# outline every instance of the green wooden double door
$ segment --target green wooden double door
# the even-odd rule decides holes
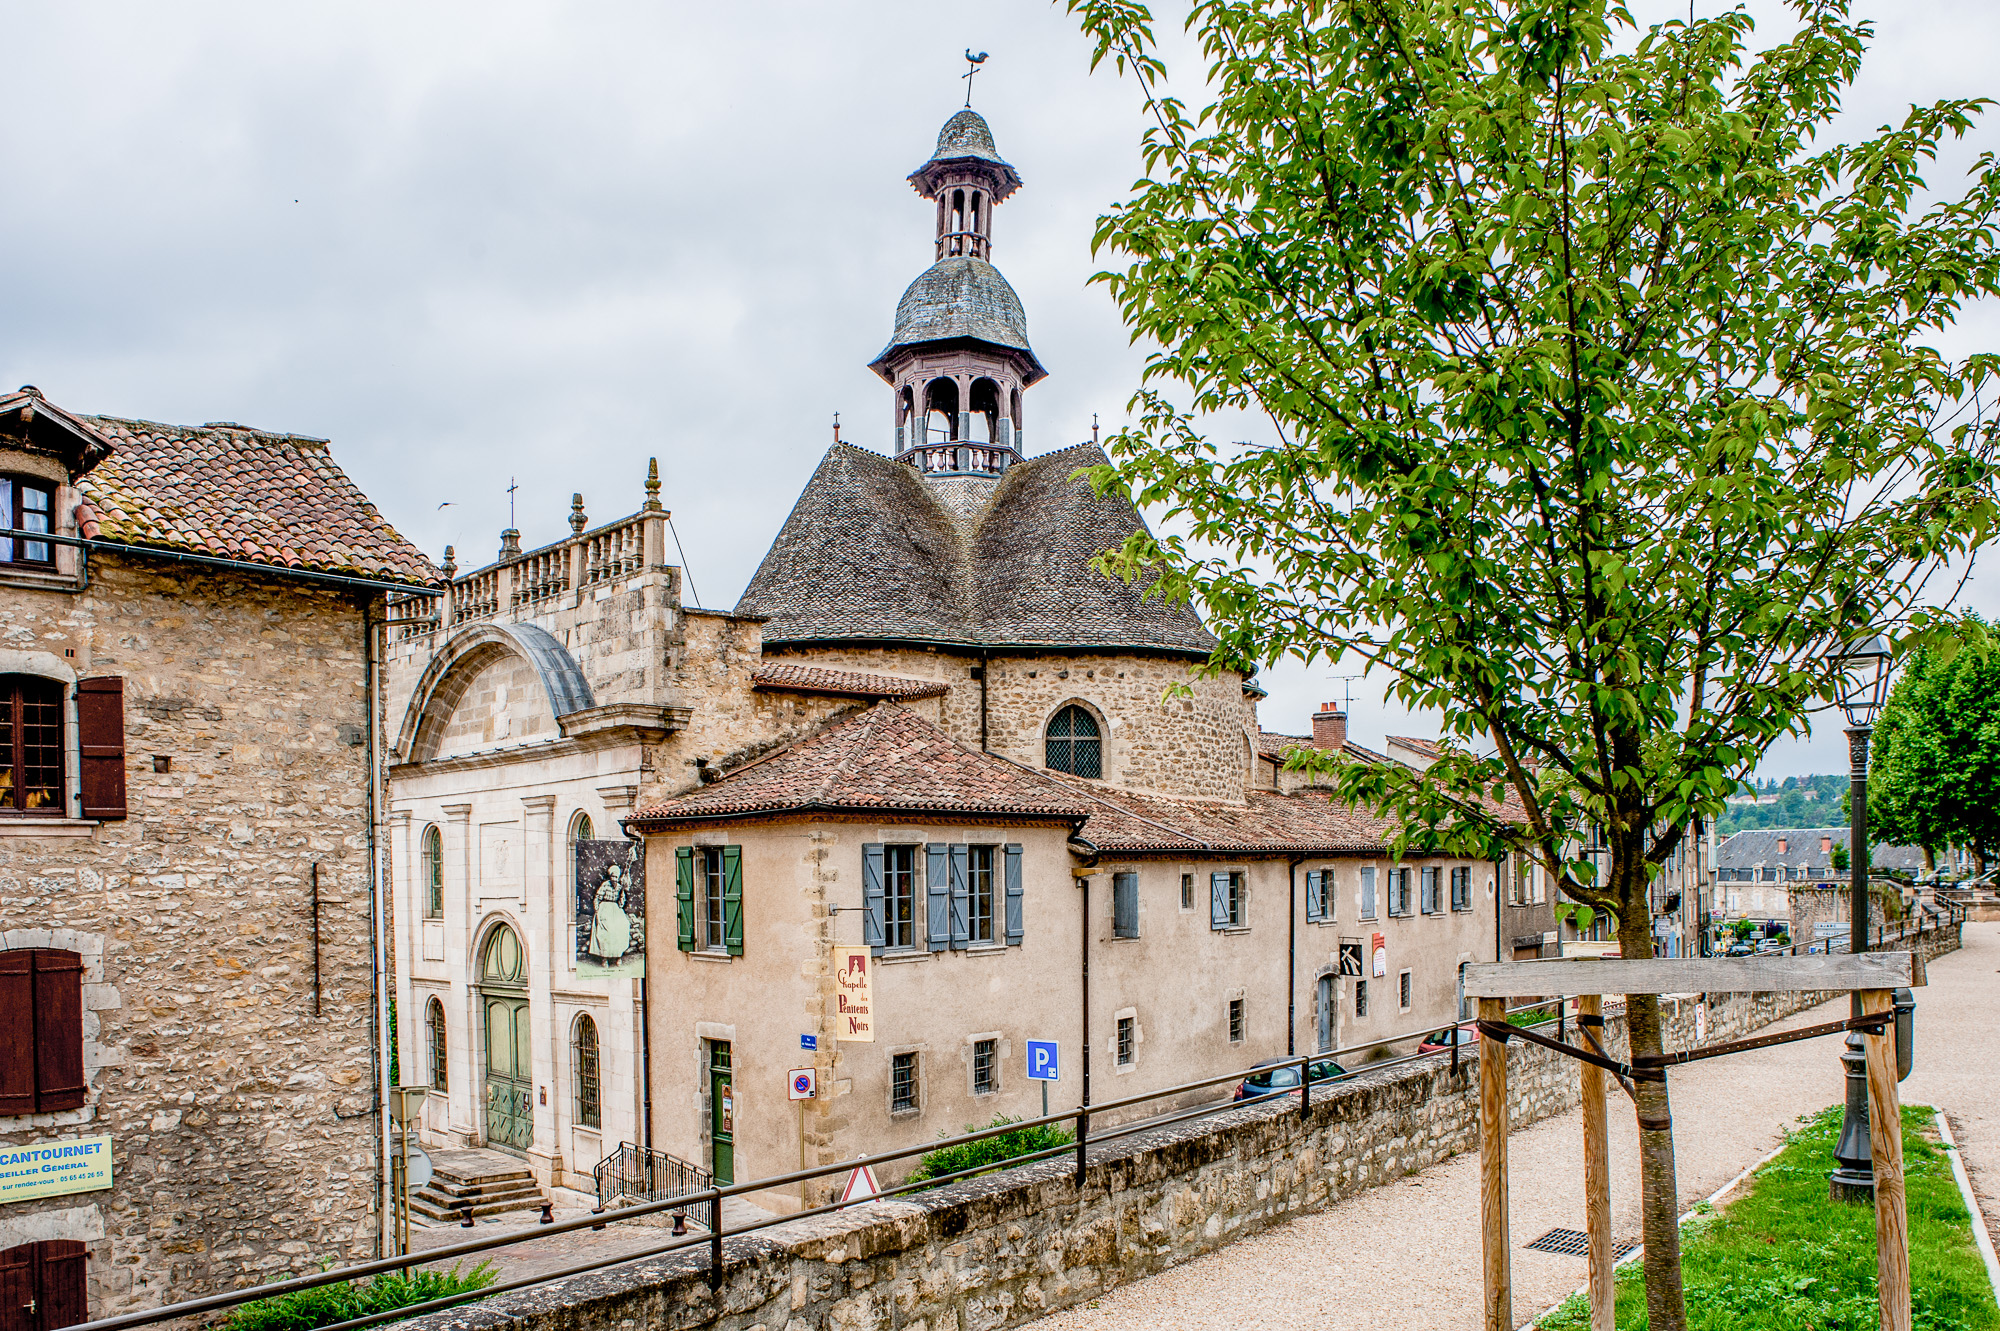
[[[485,1034],[485,1136],[490,1145],[525,1153],[532,1145],[534,1133],[534,1087],[531,1058],[532,1043],[529,999],[525,990],[525,958],[518,939],[511,930],[502,925],[491,935],[482,958],[480,994]]]

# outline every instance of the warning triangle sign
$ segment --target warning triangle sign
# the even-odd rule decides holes
[[[879,1194],[879,1186],[871,1168],[864,1162],[851,1171],[839,1200],[842,1205],[866,1200]]]

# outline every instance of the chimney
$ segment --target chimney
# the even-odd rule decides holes
[[[1780,855],[1788,853],[1788,838],[1780,836],[1777,840],[1777,850]]]
[[[1821,839],[1821,854],[1830,854],[1832,846],[1832,838],[1824,834]]]
[[[1343,748],[1347,740],[1347,716],[1331,703],[1323,703],[1321,709],[1312,716],[1312,744],[1315,749],[1336,751]]]

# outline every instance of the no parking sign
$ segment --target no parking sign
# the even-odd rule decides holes
[[[813,1068],[793,1069],[788,1075],[788,1098],[794,1101],[800,1101],[816,1098],[816,1072]]]

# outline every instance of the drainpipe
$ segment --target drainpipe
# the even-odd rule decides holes
[[[1508,860],[1504,855],[1493,862],[1496,872],[1494,892],[1495,902],[1495,963],[1505,960],[1502,947],[1503,933],[1502,916],[1504,897],[1505,874]]]
[[[652,1079],[651,1073],[649,1024],[650,1018],[648,979],[643,975],[640,979],[641,1053],[643,1089],[643,1117],[642,1126],[644,1146],[649,1155],[653,1148]]]
[[[986,649],[982,648],[978,676],[980,683],[980,735],[982,752],[989,752],[988,699],[990,664],[990,656]]]
[[[1091,925],[1087,872],[1075,875],[1079,892],[1081,916],[1080,991],[1081,1015],[1081,1104],[1086,1110],[1090,1103],[1090,1071],[1089,940]],[[1077,834],[1074,827],[1067,841],[1071,854],[1079,860],[1077,868],[1087,870],[1097,865],[1100,851],[1093,843]],[[1086,1114],[1080,1121],[1079,1139],[1087,1135],[1088,1118]]]
[[[372,613],[374,598],[372,594],[362,600],[363,652],[364,662],[366,790],[365,807],[371,955],[371,1079],[374,1090],[376,1188],[378,1212],[375,1240],[375,1255],[383,1256],[385,1231],[391,1212],[388,1172],[390,1124],[383,1110],[387,1100],[385,1089],[390,1067],[388,1004],[388,974],[385,891],[378,861],[379,845],[377,831],[377,682],[375,628]]]
[[[1288,946],[1287,969],[1287,1057],[1295,1055],[1296,961],[1297,935],[1297,896],[1296,869],[1303,860],[1303,856],[1292,858],[1288,864]]]

